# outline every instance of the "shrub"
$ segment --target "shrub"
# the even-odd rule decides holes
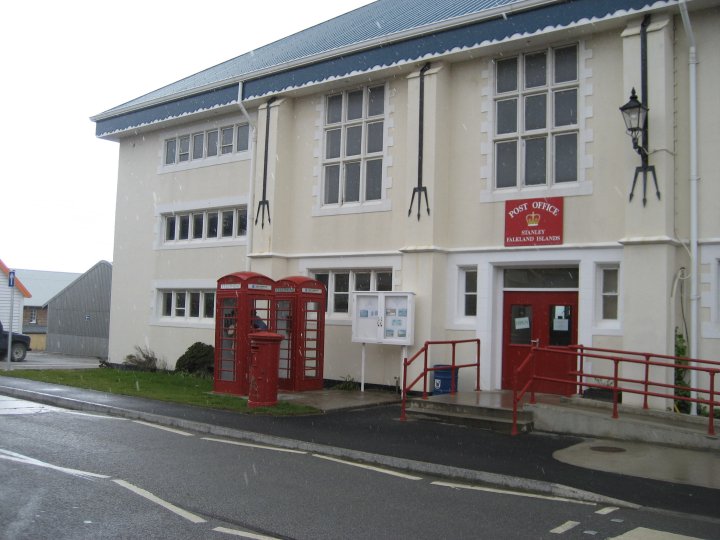
[[[166,364],[164,360],[158,358],[154,352],[148,348],[144,348],[139,346],[135,346],[136,353],[127,355],[123,364],[123,365],[131,367],[140,371],[146,371],[155,372],[159,369],[164,371]]]
[[[183,372],[202,375],[212,375],[214,370],[214,347],[210,345],[200,342],[196,342],[190,346],[187,350],[177,361],[175,369],[176,372]]]

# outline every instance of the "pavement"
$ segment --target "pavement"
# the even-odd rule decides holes
[[[444,478],[618,506],[651,508],[663,511],[696,514],[720,521],[720,453],[619,440],[605,440],[536,432],[512,436],[474,428],[424,420],[400,421],[399,396],[393,392],[328,390],[278,395],[279,399],[312,405],[321,410],[321,414],[293,417],[277,417],[242,414],[117,395],[3,376],[0,370],[0,394],[48,405],[137,419],[213,435],[314,452]]]

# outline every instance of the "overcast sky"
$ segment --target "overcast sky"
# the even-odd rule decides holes
[[[3,82],[0,88],[3,126],[0,137],[3,159],[0,187],[0,259],[11,268],[74,272],[85,272],[101,259],[112,262],[117,171],[118,143],[96,139],[89,117],[236,56],[366,4],[370,0],[279,0],[267,2],[216,0],[211,3],[185,0],[126,0],[116,3],[93,1],[28,0],[4,3],[0,44],[3,55]]]

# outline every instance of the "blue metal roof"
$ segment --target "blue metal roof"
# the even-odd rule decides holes
[[[561,28],[585,20],[600,20],[614,15],[643,10],[652,5],[675,4],[673,0],[559,0],[544,4],[527,0],[379,0],[370,4],[220,64],[102,113],[95,118],[97,136],[104,136],[171,118],[237,102],[238,81],[243,81],[243,99],[262,96],[355,73],[441,56],[449,51],[467,49],[501,41],[518,34],[536,34],[548,28]],[[196,95],[184,98],[195,90],[199,90]],[[448,29],[436,28],[444,23]]]

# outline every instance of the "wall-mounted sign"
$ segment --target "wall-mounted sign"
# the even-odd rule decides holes
[[[522,246],[558,245],[563,243],[563,197],[506,201],[505,214],[505,247]]]

